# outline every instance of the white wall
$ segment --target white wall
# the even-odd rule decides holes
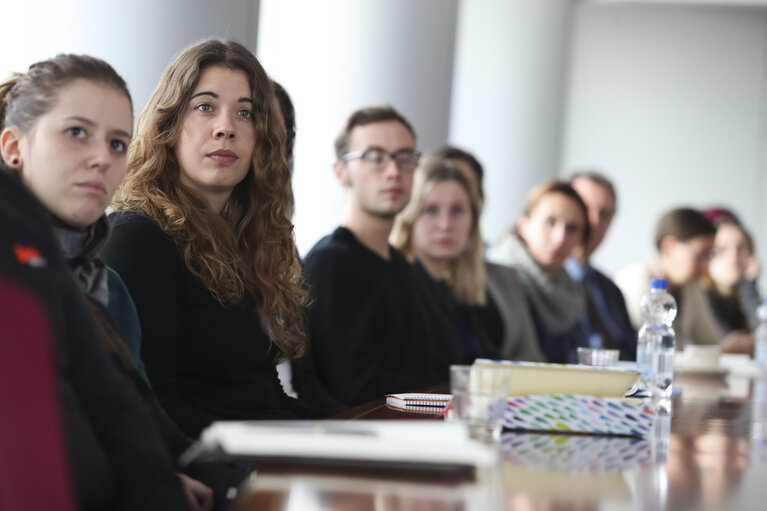
[[[341,221],[345,200],[344,190],[332,175],[334,139],[347,117],[361,107],[390,104],[411,121],[418,136],[418,147],[430,149],[446,140],[449,119],[457,0],[327,0],[320,2],[301,0],[262,0],[257,55],[271,76],[283,85],[291,96],[296,109],[297,129],[295,152],[294,191],[296,203],[295,226],[298,251],[304,255],[319,238],[335,229]]]
[[[732,207],[760,240],[767,240],[765,169],[765,73],[767,69],[767,9],[748,7],[613,6],[582,4],[575,9],[570,75],[564,131],[562,174],[583,165],[600,167],[617,182],[620,209],[606,240],[595,256],[595,262],[611,272],[653,253],[652,235],[656,219],[666,210],[681,205],[701,207],[719,203]],[[762,242],[760,254],[767,254],[767,242]]]
[[[211,2],[203,0],[133,0],[120,3],[100,0],[31,0],[26,2],[3,1],[2,6],[3,27],[0,31],[0,76],[4,77],[12,71],[25,71],[31,63],[51,57],[58,53],[86,53],[106,60],[123,76],[133,97],[135,114],[140,113],[165,67],[176,53],[189,43],[204,37],[213,36],[234,38],[255,49],[259,0],[227,0],[223,2]]]
[[[520,214],[528,190],[543,180],[554,177],[559,170],[562,126],[562,100],[567,78],[567,48],[572,13],[570,0],[464,0],[460,5],[458,23],[450,131],[450,143],[475,154],[485,169],[484,189],[486,201],[481,223],[484,240],[492,241],[509,228]]]

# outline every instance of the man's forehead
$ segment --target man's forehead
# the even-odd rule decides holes
[[[375,122],[357,126],[352,129],[349,139],[349,144],[350,148],[362,148],[370,146],[375,146],[395,150],[403,148],[414,148],[414,140],[412,135],[408,129],[401,123],[395,120],[386,120],[388,121]]]
[[[588,197],[583,197],[584,201],[587,202],[591,199],[595,198],[594,195],[601,195],[601,198],[613,203],[616,201],[608,187],[587,177],[578,177],[572,181],[573,188],[580,194],[590,196]]]

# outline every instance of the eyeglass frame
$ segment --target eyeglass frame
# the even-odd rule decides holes
[[[420,151],[413,149],[403,149],[390,153],[379,147],[371,147],[359,151],[349,152],[339,157],[339,161],[348,162],[357,159],[362,160],[365,165],[375,170],[382,170],[393,160],[397,168],[402,172],[413,172],[417,166],[422,155]],[[413,168],[403,168],[397,159],[397,155],[404,153],[412,153],[414,160]],[[385,157],[385,161],[376,166],[365,160],[365,155],[373,151],[382,153]]]

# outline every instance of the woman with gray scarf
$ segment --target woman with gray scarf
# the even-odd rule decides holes
[[[563,268],[564,261],[588,239],[589,227],[586,206],[575,190],[568,183],[552,180],[540,184],[528,194],[525,209],[513,230],[503,235],[487,252],[487,260],[516,268],[524,287],[535,325],[541,349],[549,362],[566,363],[576,361],[576,348],[588,344],[579,320],[586,307],[585,295],[581,284],[574,282]]]

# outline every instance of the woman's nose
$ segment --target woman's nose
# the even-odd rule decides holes
[[[235,139],[236,133],[233,125],[231,122],[224,119],[218,125],[214,131],[215,135],[215,138],[220,139],[224,138],[229,139]]]

